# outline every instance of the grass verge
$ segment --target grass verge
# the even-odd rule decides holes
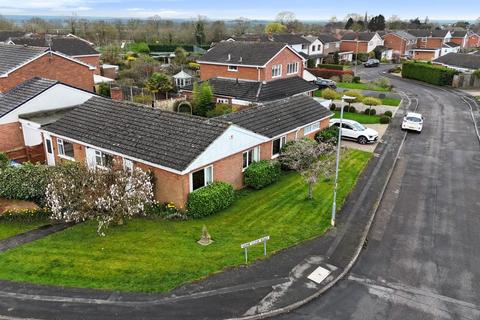
[[[239,244],[267,235],[271,236],[268,246],[269,254],[322,234],[329,228],[332,196],[332,180],[320,181],[314,188],[314,200],[306,200],[307,186],[298,174],[291,172],[284,174],[278,182],[260,191],[245,190],[231,207],[216,215],[201,220],[171,221],[140,219],[130,220],[127,224],[109,229],[106,237],[97,236],[95,223],[90,221],[6,252],[0,255],[0,278],[4,279],[44,284],[107,289],[124,291],[163,292],[185,283],[200,279],[228,267],[244,264],[244,256]],[[370,159],[371,153],[348,149],[343,155],[339,175],[338,203],[340,207],[354,186],[358,177]],[[214,242],[205,248],[197,244],[203,224],[207,226]],[[250,261],[263,258],[263,246],[255,246],[248,251]]]
[[[384,92],[389,92],[390,90],[391,89],[385,88],[384,88],[374,85],[366,83],[359,83],[341,82],[337,82],[337,87],[342,88],[358,90],[366,90]]]

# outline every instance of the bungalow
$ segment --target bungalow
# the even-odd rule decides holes
[[[40,124],[34,121],[23,121],[21,115],[49,111],[57,111],[64,108],[73,106],[84,102],[94,95],[91,93],[54,80],[45,79],[36,77],[26,81],[1,95],[0,96],[0,152],[6,152],[11,159],[22,161],[28,160],[33,162],[44,160],[42,148],[42,137],[39,130]],[[47,121],[44,115],[44,118],[38,120],[44,125]],[[39,148],[41,157],[33,157],[33,154],[38,154]]]
[[[297,76],[284,79],[273,80],[268,82],[243,80],[224,78],[213,78],[208,81],[212,88],[214,97],[216,103],[224,103],[231,104],[239,109],[253,104],[282,99],[292,96],[299,95],[305,95],[312,96],[314,91],[319,87]],[[179,90],[191,98],[193,92],[193,84]]]
[[[286,44],[278,42],[254,42],[232,41],[219,42],[197,61],[200,65],[200,80],[206,80],[217,77],[257,81],[269,81],[277,79],[284,79],[289,77],[302,76],[303,72],[305,59],[296,51]]]
[[[5,92],[11,89],[25,81],[35,77],[41,77],[60,81],[66,84],[89,91],[93,91],[94,87],[94,79],[93,74],[96,67],[64,54],[45,47],[32,47],[20,45],[16,45],[0,44],[0,92]]]
[[[94,49],[92,45],[87,41],[77,37],[63,37],[48,35],[40,36],[36,36],[11,38],[8,43],[12,44],[28,46],[49,47],[54,51],[70,56],[92,66],[96,67],[95,74],[100,74],[100,53]]]
[[[253,161],[276,158],[282,146],[288,141],[311,135],[327,125],[332,113],[313,99],[305,96],[298,96],[281,101],[270,103],[223,118],[204,118],[155,109],[123,101],[117,101],[99,97],[93,97],[70,112],[54,123],[43,127],[45,144],[52,147],[45,152],[48,164],[52,165],[64,161],[74,161],[85,162],[92,169],[102,168],[112,164],[115,160],[128,170],[137,167],[151,171],[155,180],[155,199],[161,202],[171,202],[181,208],[185,208],[189,193],[205,186],[214,181],[224,181],[231,184],[237,189],[244,187],[243,172]]]
[[[439,64],[463,72],[473,72],[476,70],[480,69],[480,55],[475,54],[457,53],[450,53],[434,60],[433,61],[434,64]]]
[[[340,51],[344,52],[365,53],[369,53],[373,51],[377,46],[383,46],[384,42],[383,40],[377,32],[350,32],[343,35],[340,46]]]

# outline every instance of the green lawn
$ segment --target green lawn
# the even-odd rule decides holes
[[[344,117],[345,119],[354,120],[360,123],[365,124],[376,124],[380,123],[380,116],[376,115],[367,115],[362,113],[358,113],[344,112]],[[334,119],[335,118],[340,118],[340,111],[335,111]]]
[[[342,88],[358,90],[367,90],[384,92],[388,92],[391,90],[390,89],[377,86],[365,83],[359,83],[341,82],[337,82],[337,87]]]
[[[385,99],[381,99],[383,105],[392,106],[399,106],[399,105],[401,101],[400,99],[390,98],[383,98]]]
[[[40,221],[27,223],[23,222],[11,222],[1,221],[0,224],[0,240],[2,240],[15,235],[40,227],[40,226],[48,224],[48,221]]]
[[[222,270],[229,266],[244,264],[244,253],[239,244],[267,235],[271,236],[268,246],[268,254],[322,234],[329,228],[332,196],[332,180],[324,181],[317,184],[314,190],[314,200],[306,200],[306,185],[298,174],[292,172],[283,175],[278,183],[259,191],[244,191],[232,206],[219,214],[201,220],[173,221],[138,219],[131,220],[125,225],[109,229],[105,238],[96,235],[96,224],[92,222],[84,223],[34,242],[12,250],[0,255],[0,278],[34,283],[146,292],[162,292]],[[359,175],[370,159],[372,154],[350,149],[342,157],[338,195],[338,204],[342,204],[354,185]],[[205,223],[215,243],[207,247],[196,244]],[[249,261],[261,258],[263,247],[259,245],[249,250]]]

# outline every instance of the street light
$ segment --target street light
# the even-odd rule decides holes
[[[341,110],[340,115],[340,122],[336,154],[336,162],[335,177],[334,186],[333,201],[332,208],[331,225],[335,227],[336,221],[336,201],[339,167],[340,156],[341,144],[342,131],[344,107],[345,103],[349,104],[354,101],[357,97],[353,97],[344,95],[342,98]]]

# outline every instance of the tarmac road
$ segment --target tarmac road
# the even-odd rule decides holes
[[[409,133],[369,235],[368,245],[349,275],[335,287],[317,300],[278,319],[426,319],[480,319],[480,191],[480,147],[466,104],[453,92],[398,80],[391,80],[397,89],[412,93],[410,98],[417,98],[419,103],[418,110],[425,118],[424,130],[421,134]],[[384,67],[371,71],[361,70],[362,78],[375,78]]]

